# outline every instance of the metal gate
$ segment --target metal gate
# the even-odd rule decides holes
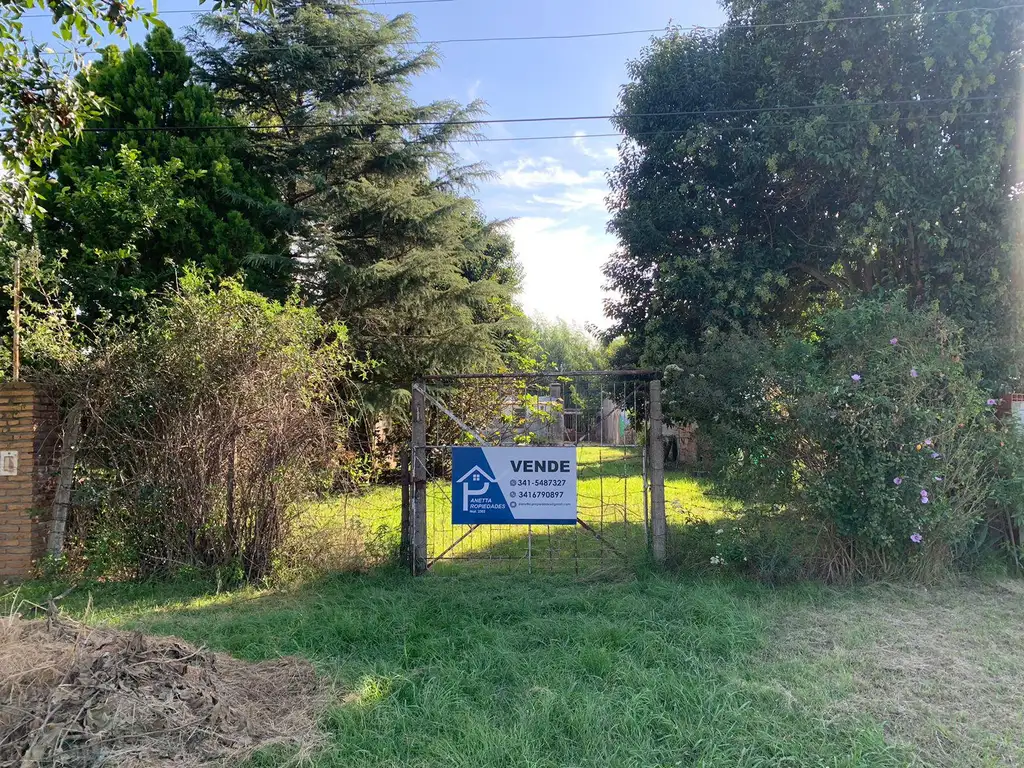
[[[492,567],[577,573],[649,557],[659,564],[665,557],[665,509],[660,382],[655,371],[633,370],[458,375],[427,377],[414,383],[412,391],[412,439],[403,493],[402,528],[402,556],[414,574],[460,566]],[[565,526],[531,525],[452,524],[451,448],[462,446],[575,446],[578,469],[576,525]]]

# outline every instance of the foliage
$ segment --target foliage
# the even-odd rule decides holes
[[[70,74],[77,61],[75,55],[53,60],[25,32],[22,17],[33,6],[52,12],[57,36],[66,41],[91,44],[93,34],[126,34],[128,24],[135,19],[150,20],[149,16],[140,12],[133,0],[114,2],[107,0],[25,0],[3,4],[0,11],[0,109],[6,118],[0,132],[3,149],[0,165],[0,230],[16,225],[31,228],[31,216],[39,214],[37,198],[47,179],[38,167],[58,148],[81,131],[83,119],[98,108],[95,97],[77,86]]]
[[[594,335],[577,325],[559,318],[552,320],[542,317],[534,317],[532,321],[532,334],[541,358],[540,367],[545,370],[560,371],[586,371],[607,368],[609,363],[606,349]]]
[[[244,290],[237,282],[227,282],[213,291],[194,273],[186,274],[180,292],[152,308],[146,326],[136,331],[118,329],[93,356],[93,364],[76,384],[86,417],[80,456],[88,480],[77,496],[76,517],[96,516],[85,536],[91,546],[113,539],[124,563],[136,574],[167,573],[186,568],[214,568],[252,582],[271,575],[276,557],[301,507],[297,503],[329,487],[339,466],[339,437],[345,422],[345,386],[353,371],[343,328],[324,324],[312,309],[281,305]]]
[[[64,381],[84,365],[87,344],[76,321],[77,309],[64,290],[60,277],[60,260],[45,259],[36,245],[20,245],[17,240],[7,240],[0,245],[0,280],[11,288],[0,300],[0,306],[10,307],[14,280],[14,268],[17,260],[21,286],[20,347],[23,375],[38,385],[46,387],[56,381]],[[0,339],[0,381],[12,375],[12,335],[5,332]]]
[[[558,318],[552,321],[542,317],[534,317],[532,321],[532,341],[536,348],[537,367],[543,370],[560,371],[577,371],[604,370],[612,367],[611,358],[620,340],[614,339],[607,344],[592,331]],[[567,377],[562,380],[566,407],[581,410],[578,421],[583,424],[594,424],[601,417],[602,401],[606,396],[611,397],[614,393],[606,390],[609,386],[609,380],[599,377]],[[623,391],[621,406],[627,407],[626,388],[620,387]]]
[[[228,113],[270,128],[254,136],[254,165],[274,181],[281,199],[294,218],[288,262],[309,301],[348,326],[355,352],[377,361],[370,401],[386,408],[416,375],[498,366],[516,320],[510,299],[519,282],[511,242],[500,225],[485,222],[474,201],[462,194],[483,174],[482,168],[461,166],[449,142],[470,135],[481,104],[465,106],[447,101],[418,105],[408,95],[412,78],[436,66],[436,51],[409,49],[415,31],[407,14],[388,20],[346,0],[286,1],[275,4],[275,14],[243,13],[237,18],[204,16],[194,40],[203,79],[214,88]]]
[[[79,77],[82,86],[103,99],[105,111],[86,124],[91,132],[57,154],[50,166],[58,181],[47,198],[48,215],[41,242],[45,252],[68,254],[61,271],[81,310],[80,321],[91,325],[105,313],[118,318],[138,316],[147,298],[173,284],[186,264],[198,264],[219,277],[237,275],[245,266],[248,286],[280,300],[288,294],[288,275],[252,264],[254,256],[283,248],[284,219],[276,215],[274,192],[268,181],[245,167],[248,153],[246,131],[227,130],[194,132],[162,129],[181,126],[224,127],[230,124],[219,112],[211,90],[191,82],[192,61],[167,28],[155,29],[142,44],[122,52],[113,46]]]
[[[37,200],[48,181],[46,172],[40,168],[56,150],[80,134],[84,121],[101,107],[101,101],[74,79],[73,72],[83,64],[82,53],[94,47],[95,37],[110,34],[125,38],[130,22],[141,21],[148,26],[156,21],[156,14],[141,11],[134,0],[11,0],[0,5],[0,111],[5,117],[0,133],[0,230],[7,230],[12,226],[31,229],[31,217],[41,214]],[[56,37],[69,45],[60,56],[53,57],[25,31],[23,15],[34,7],[52,13]],[[214,8],[235,8],[241,0],[216,0]],[[269,0],[255,0],[254,7],[261,10],[269,7]]]
[[[936,309],[908,311],[901,295],[887,300],[864,300],[852,307],[826,312],[813,338],[786,337],[774,340],[741,333],[723,334],[708,342],[706,354],[687,357],[669,375],[667,411],[679,423],[694,421],[713,448],[717,481],[727,493],[750,502],[742,527],[763,531],[763,522],[775,518],[793,546],[811,544],[803,553],[806,569],[830,578],[847,578],[858,573],[935,572],[963,555],[992,505],[998,472],[1013,478],[1022,468],[1004,453],[1011,431],[995,420],[995,403],[965,369],[962,331]]]
[[[623,89],[616,125],[627,135],[613,181],[613,229],[621,245],[605,271],[618,296],[608,304],[619,331],[650,364],[670,363],[678,353],[702,349],[711,330],[775,331],[802,327],[809,313],[881,289],[904,289],[909,306],[924,306],[934,301],[971,335],[970,363],[992,381],[1004,381],[1016,371],[1015,342],[1018,325],[1012,186],[1017,180],[1014,110],[1020,102],[1021,8],[977,9],[974,4],[905,0],[884,7],[857,0],[814,1],[729,0],[727,25],[711,34],[672,32],[652,43],[630,67],[631,81]]]
[[[972,560],[983,562],[984,557],[995,547],[1003,549],[1007,555],[1013,571],[1018,575],[1024,574],[1024,473],[1024,430],[1014,423],[1015,428],[1005,431],[1001,441],[992,496],[992,507],[987,526],[979,531],[972,549],[967,554]],[[1012,421],[1016,418],[1016,414],[1005,414],[1004,417]]]

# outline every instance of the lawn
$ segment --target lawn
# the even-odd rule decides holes
[[[255,661],[288,653],[307,657],[338,685],[334,700],[322,719],[330,740],[314,765],[366,767],[595,766],[986,766],[1023,764],[1024,660],[1017,650],[1024,627],[1024,598],[1014,583],[955,585],[938,588],[881,587],[835,590],[812,586],[775,590],[742,581],[678,579],[653,575],[602,582],[555,574],[528,575],[476,570],[455,575],[431,575],[417,579],[394,572],[334,576],[285,591],[216,593],[203,583],[80,586],[65,599],[65,611],[90,621],[176,635]],[[38,584],[24,588],[19,596],[38,601],[57,587]],[[280,759],[267,755],[256,764],[277,765]]]
[[[86,621],[179,636],[253,661],[291,654],[307,657],[337,686],[333,702],[321,717],[329,741],[314,765],[367,768],[521,766],[532,768],[710,766],[1024,766],[1024,657],[1018,650],[1024,631],[1024,593],[1019,582],[953,583],[940,587],[875,586],[840,590],[811,585],[778,589],[740,580],[683,578],[628,566],[643,544],[642,484],[636,453],[621,449],[584,449],[579,456],[581,515],[604,535],[605,543],[574,528],[555,532],[513,527],[466,539],[456,553],[474,560],[442,562],[429,575],[415,579],[390,568],[318,578],[286,589],[222,591],[200,580],[161,584],[81,584],[61,603],[67,612]],[[323,552],[372,549],[374,531],[389,542],[399,527],[400,491],[382,487],[319,505],[315,517],[323,530],[343,533],[316,539]],[[700,481],[671,471],[666,484],[671,531],[692,516],[714,518],[730,508]],[[430,483],[433,554],[465,529],[451,526],[447,482]],[[6,598],[40,603],[66,586],[35,583]],[[263,755],[256,765],[279,765],[281,755]]]

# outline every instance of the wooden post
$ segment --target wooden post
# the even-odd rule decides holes
[[[13,311],[12,356],[12,380],[17,383],[20,379],[20,314],[21,292],[21,256],[19,251],[15,256],[14,260]]]
[[[661,402],[661,382],[656,379],[650,382],[650,429],[649,441],[651,477],[651,533],[652,555],[656,564],[663,565],[666,559],[666,534],[667,528],[665,502],[664,477],[664,455],[663,420]]]
[[[412,481],[409,464],[410,449],[406,447],[400,451],[399,462],[401,493],[401,525],[399,558],[402,565],[411,568],[412,540],[412,523],[411,486]]]
[[[421,382],[414,382],[412,392],[412,439],[411,454],[413,483],[412,496],[412,547],[411,568],[413,575],[424,574],[427,569],[427,515],[426,428],[425,385]]]
[[[82,403],[76,403],[71,409],[63,427],[58,480],[53,502],[51,525],[47,545],[47,553],[54,557],[60,557],[63,553],[66,526],[74,477],[75,464],[82,423]]]

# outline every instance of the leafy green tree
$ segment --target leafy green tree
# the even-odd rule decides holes
[[[104,100],[105,111],[86,125],[91,131],[56,155],[54,165],[57,182],[46,204],[49,214],[43,237],[44,251],[67,253],[63,276],[89,322],[106,311],[118,317],[138,314],[144,299],[173,283],[186,263],[196,263],[216,276],[233,276],[246,269],[249,287],[278,298],[288,292],[289,274],[265,267],[260,255],[284,249],[285,219],[277,214],[276,192],[267,180],[247,168],[248,144],[245,130],[208,130],[229,127],[208,87],[192,83],[192,60],[166,27],[155,29],[144,42],[125,51],[109,46],[102,59],[80,76],[81,85]],[[194,126],[204,130],[177,130]]]
[[[47,173],[41,167],[55,151],[79,135],[84,122],[102,106],[96,96],[83,88],[73,75],[83,63],[83,53],[94,49],[96,36],[111,34],[125,38],[130,22],[141,21],[148,25],[156,21],[156,14],[142,11],[134,0],[12,0],[0,4],[0,111],[4,116],[0,129],[0,227],[9,239],[31,228],[32,217],[40,214],[38,197],[48,182]],[[23,16],[33,8],[51,12],[56,36],[68,46],[61,56],[53,56],[25,30]],[[241,0],[216,0],[212,7],[223,9],[237,7]],[[261,11],[269,8],[269,0],[254,0],[253,7]]]
[[[287,1],[275,4],[275,15],[244,13],[237,18],[204,17],[194,40],[202,73],[232,116],[268,128],[253,135],[256,168],[270,176],[293,217],[292,242],[287,259],[309,301],[347,324],[355,349],[378,363],[373,379],[387,391],[408,383],[415,375],[498,365],[516,319],[510,299],[518,284],[511,244],[500,228],[486,222],[467,192],[483,170],[462,165],[449,142],[471,134],[478,103],[465,107],[449,101],[418,105],[408,95],[411,79],[437,65],[434,50],[410,50],[414,30],[409,15],[388,20],[343,0]]]
[[[616,122],[628,137],[613,182],[613,227],[621,246],[605,270],[619,297],[609,305],[617,327],[649,362],[667,361],[685,350],[700,349],[709,330],[799,328],[826,307],[883,289],[902,288],[911,307],[936,301],[972,338],[971,362],[995,380],[1009,375],[1016,327],[1011,188],[1017,177],[1015,109],[1020,99],[1021,9],[984,10],[967,3],[903,0],[885,6],[854,0],[811,1],[730,0],[726,27],[710,35],[673,33],[657,40],[631,65]]]
[[[606,368],[609,363],[607,350],[596,337],[584,329],[561,318],[552,320],[542,317],[534,317],[532,321],[532,335],[540,351],[544,369],[559,371],[583,371]]]
[[[103,0],[25,0],[0,5],[0,112],[5,116],[0,132],[3,151],[0,157],[0,226],[12,236],[11,226],[31,229],[31,216],[39,214],[37,199],[46,182],[46,176],[38,167],[57,149],[79,133],[84,119],[99,106],[92,95],[78,87],[72,74],[80,59],[73,55],[52,59],[25,31],[22,16],[34,6],[52,12],[57,36],[67,42],[91,44],[93,34],[111,33],[124,36],[131,21],[148,17],[140,12],[133,0],[122,3]]]

